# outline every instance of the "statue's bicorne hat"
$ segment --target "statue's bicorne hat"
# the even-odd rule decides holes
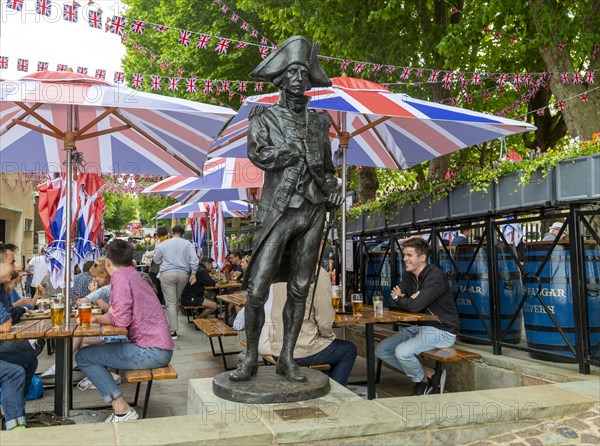
[[[253,78],[265,81],[271,82],[283,73],[287,67],[293,64],[300,64],[305,66],[309,71],[310,82],[312,87],[326,87],[331,86],[331,81],[321,66],[317,58],[319,46],[319,43],[311,44],[308,39],[302,36],[293,36],[284,42],[255,68],[250,75]]]

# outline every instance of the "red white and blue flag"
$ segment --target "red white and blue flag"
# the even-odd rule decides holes
[[[23,4],[23,0],[7,0],[7,4],[8,8],[12,9],[18,12],[22,11]]]
[[[139,89],[140,88],[143,86],[143,75],[138,73],[139,74],[134,74],[132,78],[132,84],[133,88]]]
[[[70,5],[66,4],[63,7],[63,19],[69,22],[73,23],[77,23],[78,21],[78,11],[79,5],[75,3]]]
[[[197,50],[198,49],[206,49],[210,40],[210,36],[205,34],[200,34],[198,37],[196,45]]]
[[[0,69],[8,69],[9,59],[9,57],[5,56],[0,56]]]
[[[188,221],[191,227],[192,233],[192,239],[197,255],[201,258],[203,254],[202,249],[206,244],[207,220],[206,216],[199,217],[189,218]]]
[[[36,0],[36,13],[41,15],[44,16],[49,17],[51,13],[51,4],[52,4],[51,0]]]
[[[126,23],[126,21],[124,17],[120,16],[113,16],[111,19],[109,27],[109,31],[114,34],[121,36],[123,35]]]
[[[227,254],[227,248],[225,234],[225,228],[223,212],[220,202],[214,202],[209,206],[210,210],[209,214],[210,218],[211,231],[212,249],[213,258],[220,269],[223,267],[225,258]]]
[[[106,70],[102,69],[96,69],[95,74],[95,78],[100,79],[105,79],[106,77]]]
[[[215,52],[216,51],[220,54],[227,54],[228,49],[230,44],[230,40],[225,38],[221,38],[217,44],[215,48]]]
[[[161,90],[161,86],[162,78],[161,76],[153,75],[151,77],[151,90],[153,90],[157,91]]]
[[[89,27],[91,27],[97,29],[102,29],[102,12],[98,10],[99,11],[88,11],[88,21]]]
[[[28,72],[28,66],[29,62],[28,59],[24,59],[20,58],[17,61],[17,71]]]
[[[189,46],[191,39],[192,32],[187,30],[180,30],[179,42],[185,47]]]
[[[146,25],[146,23],[142,21],[136,20],[132,23],[131,28],[132,33],[141,34],[144,32]]]
[[[38,72],[43,71],[47,71],[49,67],[49,63],[47,62],[39,61],[37,65],[37,70]]]
[[[115,72],[114,75],[114,83],[122,83],[125,81],[125,77],[124,72]]]
[[[186,92],[191,93],[195,93],[198,91],[197,82],[196,78],[190,78],[186,80]]]

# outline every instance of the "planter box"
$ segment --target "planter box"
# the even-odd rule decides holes
[[[363,219],[362,215],[357,218],[353,219],[348,219],[346,222],[346,231],[347,235],[361,235],[363,232]]]
[[[544,179],[541,172],[535,172],[530,178],[528,183],[524,185],[519,185],[519,181],[521,176],[520,172],[511,173],[501,177],[495,189],[495,198],[496,210],[500,211],[539,207],[552,205],[555,203],[554,182],[554,175],[551,170]]]
[[[438,201],[433,197],[427,198],[415,205],[415,224],[426,224],[436,222],[445,221],[449,219],[449,202],[447,196]]]
[[[555,169],[556,189],[556,195],[557,201],[562,202],[585,201],[585,200],[600,199],[600,154],[583,157],[559,162]]]
[[[386,227],[386,217],[384,211],[378,211],[370,213],[362,212],[363,225],[363,229],[365,233],[374,232],[380,232],[385,231]]]
[[[395,229],[413,226],[415,223],[414,211],[414,207],[410,204],[404,204],[394,210],[393,214],[388,215],[388,220],[387,225],[388,229]]]
[[[458,186],[450,192],[449,197],[450,215],[452,219],[473,216],[486,215],[495,212],[494,185],[489,185],[487,191],[475,191],[471,192],[471,185],[462,185]]]

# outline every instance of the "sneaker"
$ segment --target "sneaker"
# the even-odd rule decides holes
[[[127,422],[134,421],[140,418],[139,417],[139,416],[135,409],[132,408],[131,410],[124,415],[120,416],[116,415],[115,413],[111,413],[104,421],[104,423],[112,423]]]
[[[432,388],[429,382],[419,382],[418,384],[417,382],[413,388],[412,396],[424,396],[429,394],[432,390]]]
[[[439,372],[441,373],[436,373],[432,376],[430,380],[430,384],[432,389],[432,393],[442,394],[444,390],[446,377],[446,370],[444,369]]]
[[[172,331],[174,332],[171,332],[171,337],[173,340],[177,340],[178,338],[177,332],[176,331]]]

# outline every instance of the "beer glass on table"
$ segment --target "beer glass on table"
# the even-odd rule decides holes
[[[83,302],[78,304],[78,308],[79,322],[82,327],[88,328],[91,324],[92,312],[92,307],[91,303],[87,302]]]
[[[336,285],[332,286],[332,305],[335,311],[340,311],[341,296],[340,295],[340,286]]]
[[[377,316],[383,316],[383,297],[381,293],[377,293],[373,295],[373,303],[374,315]]]
[[[57,330],[61,328],[63,324],[65,315],[65,304],[62,302],[55,302],[57,301],[51,303],[50,308],[50,313],[53,330]]]
[[[355,293],[351,295],[351,298],[353,314],[356,317],[362,316],[363,303],[363,299],[362,294],[358,293]]]

